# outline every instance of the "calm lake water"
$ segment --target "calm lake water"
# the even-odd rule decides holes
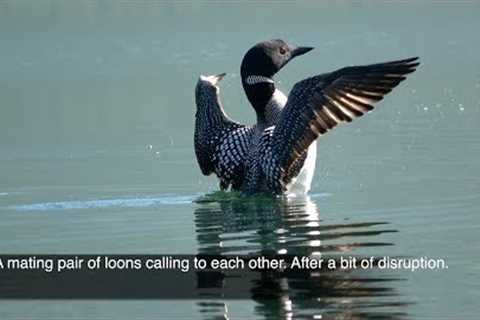
[[[283,252],[306,255],[313,253],[446,258],[449,269],[432,271],[395,271],[333,272],[310,279],[282,279],[289,289],[281,299],[267,300],[254,296],[247,300],[168,301],[0,301],[1,319],[254,319],[328,319],[477,319],[480,308],[479,254],[480,200],[480,19],[480,2],[337,2],[259,3],[255,4],[148,1],[11,1],[0,1],[0,253],[177,254],[217,253],[224,254]],[[417,72],[385,99],[374,113],[333,131],[319,141],[317,168],[310,197],[288,201],[246,201],[215,193],[207,202],[195,201],[218,189],[214,177],[202,177],[193,153],[193,89],[199,74],[229,73],[220,86],[226,111],[237,121],[252,123],[255,119],[239,82],[239,63],[245,51],[257,41],[279,37],[299,45],[316,46],[316,50],[291,63],[276,78],[285,93],[297,80],[351,64],[364,64],[420,55],[422,64]]]

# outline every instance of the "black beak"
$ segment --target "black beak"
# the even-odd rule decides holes
[[[220,73],[222,74],[218,74],[212,77],[216,78],[216,81],[217,83],[223,79],[226,75],[226,73]]]
[[[314,49],[314,47],[294,47],[291,51],[291,58],[293,58],[304,54]]]

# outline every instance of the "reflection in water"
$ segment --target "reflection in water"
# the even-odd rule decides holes
[[[322,221],[316,205],[309,198],[279,199],[251,199],[219,196],[216,200],[199,203],[195,211],[195,224],[200,254],[227,255],[247,254],[252,255],[269,255],[280,254],[313,256],[320,255],[330,258],[338,258],[342,255],[362,256],[357,251],[371,247],[384,247],[394,244],[378,240],[381,234],[397,231],[388,228],[386,222],[341,223],[329,224]],[[385,271],[373,270],[333,270],[324,269],[307,271],[282,273],[280,277],[260,272],[257,279],[249,284],[252,299],[256,302],[255,313],[260,317],[267,319],[405,319],[407,315],[404,309],[407,303],[401,302],[392,282],[401,281],[397,278],[389,277]],[[205,319],[229,318],[228,306],[229,302],[209,301],[197,303]],[[225,281],[235,281],[231,278],[225,278],[221,272],[205,274],[198,273],[198,288],[219,288],[218,298],[221,299]]]

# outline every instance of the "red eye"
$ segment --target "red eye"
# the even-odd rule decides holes
[[[286,53],[286,49],[282,47],[280,47],[279,51],[281,55],[284,55]]]

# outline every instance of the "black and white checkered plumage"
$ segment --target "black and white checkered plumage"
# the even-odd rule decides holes
[[[195,148],[197,159],[204,174],[216,173],[220,180],[221,189],[225,189],[231,185],[233,189],[249,194],[264,192],[276,194],[295,192],[308,192],[315,167],[316,139],[340,123],[349,122],[374,109],[373,104],[379,101],[410,74],[419,64],[417,58],[413,58],[363,66],[346,67],[333,72],[308,78],[295,84],[287,100],[276,87],[271,77],[293,58],[311,50],[312,48],[291,46],[280,40],[272,40],[257,44],[247,52],[242,62],[242,83],[247,96],[257,115],[257,123],[251,127],[245,126],[232,121],[225,114],[219,100],[217,83],[221,76],[201,77],[196,89],[197,107],[195,134]]]
[[[197,84],[195,93],[197,109],[195,117],[195,123],[194,144],[197,160],[203,174],[208,175],[215,173],[220,180],[220,189],[225,190],[231,186],[233,190],[239,190],[243,183],[246,160],[253,129],[247,126],[239,124],[233,121],[225,114],[219,98],[219,89],[217,85],[219,81],[223,78],[224,74],[213,76],[201,76]]]

